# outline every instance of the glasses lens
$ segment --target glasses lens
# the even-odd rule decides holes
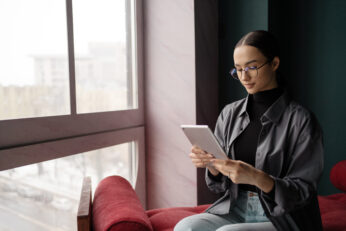
[[[249,68],[247,71],[247,75],[252,78],[253,78],[257,77],[258,73],[258,69],[255,67],[253,68]]]
[[[234,67],[230,72],[230,73],[233,78],[238,80],[239,79],[237,73],[237,71]]]

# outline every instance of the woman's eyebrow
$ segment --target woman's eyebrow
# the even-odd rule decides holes
[[[254,62],[257,62],[257,60],[252,60],[245,63],[245,65],[247,65]],[[235,66],[241,66],[239,64],[235,64]]]

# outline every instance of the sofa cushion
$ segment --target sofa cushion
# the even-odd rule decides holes
[[[319,205],[320,209],[323,226],[324,231],[346,230],[346,193],[337,193],[339,194],[334,194],[327,196],[318,196]]]
[[[165,208],[155,209],[149,210],[146,212],[151,222],[154,231],[173,231],[175,225],[182,219],[188,216],[189,216],[200,213],[206,210],[210,205],[211,204],[205,204],[207,205],[203,205],[192,207],[181,207]]]
[[[95,192],[93,203],[93,225],[95,231],[124,231],[128,230],[135,231],[152,231],[152,226],[135,192],[129,182],[121,176],[109,176],[99,183]]]
[[[333,185],[337,188],[345,192],[346,192],[346,160],[343,160],[334,165],[330,173],[330,179]]]

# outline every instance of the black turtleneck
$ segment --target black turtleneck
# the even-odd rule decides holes
[[[275,88],[268,90],[263,91],[253,94],[249,94],[249,97],[247,107],[247,112],[250,118],[250,122],[246,129],[237,137],[234,144],[235,156],[237,160],[240,160],[250,164],[255,167],[255,160],[257,147],[258,137],[262,127],[260,120],[261,117],[265,112],[280,96],[284,91],[280,88]],[[246,184],[239,184],[240,189],[252,191],[256,191],[256,187],[252,185]]]

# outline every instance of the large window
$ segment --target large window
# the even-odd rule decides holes
[[[93,183],[92,188],[95,190],[97,182],[107,176],[116,174],[124,177],[135,187],[134,173],[137,146],[135,142],[131,142],[110,147],[100,149],[66,157],[12,169],[0,172],[0,230],[73,230],[77,227],[76,220],[76,213],[80,196],[80,191],[83,177],[90,176]]]
[[[135,57],[136,53],[135,32],[132,18],[133,6],[129,0],[73,0],[74,38],[76,75],[77,113],[84,113],[115,110],[123,110],[137,108],[137,87],[136,62]]]
[[[70,22],[70,47],[74,47],[73,52],[68,53],[67,27],[66,20],[66,6],[64,1],[48,0],[23,1],[19,0],[9,1],[1,0],[0,15],[0,25],[3,31],[0,46],[0,77],[0,120],[71,114],[70,108],[78,113],[100,112],[133,109],[138,108],[138,99],[136,49],[136,44],[135,4],[134,0],[72,0],[73,9],[70,13],[73,17]],[[70,103],[70,91],[72,91],[72,99],[76,105]],[[69,56],[72,63],[69,68]],[[70,86],[71,79],[75,84]]]
[[[25,224],[32,220],[32,227],[39,227],[43,230],[58,227],[55,222],[60,218],[59,205],[63,210],[69,207],[72,216],[76,214],[75,205],[79,195],[83,176],[91,175],[94,184],[107,175],[122,175],[132,183],[145,208],[144,139],[144,127],[142,69],[142,0],[68,0],[64,1],[52,0],[16,0],[12,1],[0,0],[0,25],[2,32],[0,39],[0,192],[1,200],[9,203],[0,203],[0,217],[4,216],[23,225],[23,229],[29,230]],[[37,208],[37,217],[41,212],[48,223],[42,222],[29,216],[26,211],[34,210],[30,206],[44,205],[51,213]],[[3,225],[0,229],[17,231],[18,227]],[[76,230],[68,225],[58,230]],[[10,218],[10,213],[15,213],[17,218]],[[52,191],[61,186],[55,195]],[[17,205],[11,203],[9,197],[13,199]],[[65,187],[69,188],[69,192],[63,192]],[[64,198],[68,194],[74,197]]]
[[[36,0],[30,1],[14,0],[12,1],[0,0],[0,26],[1,30],[0,47],[0,120],[45,116],[70,114],[68,61],[67,36],[65,4],[64,1],[48,0]]]

